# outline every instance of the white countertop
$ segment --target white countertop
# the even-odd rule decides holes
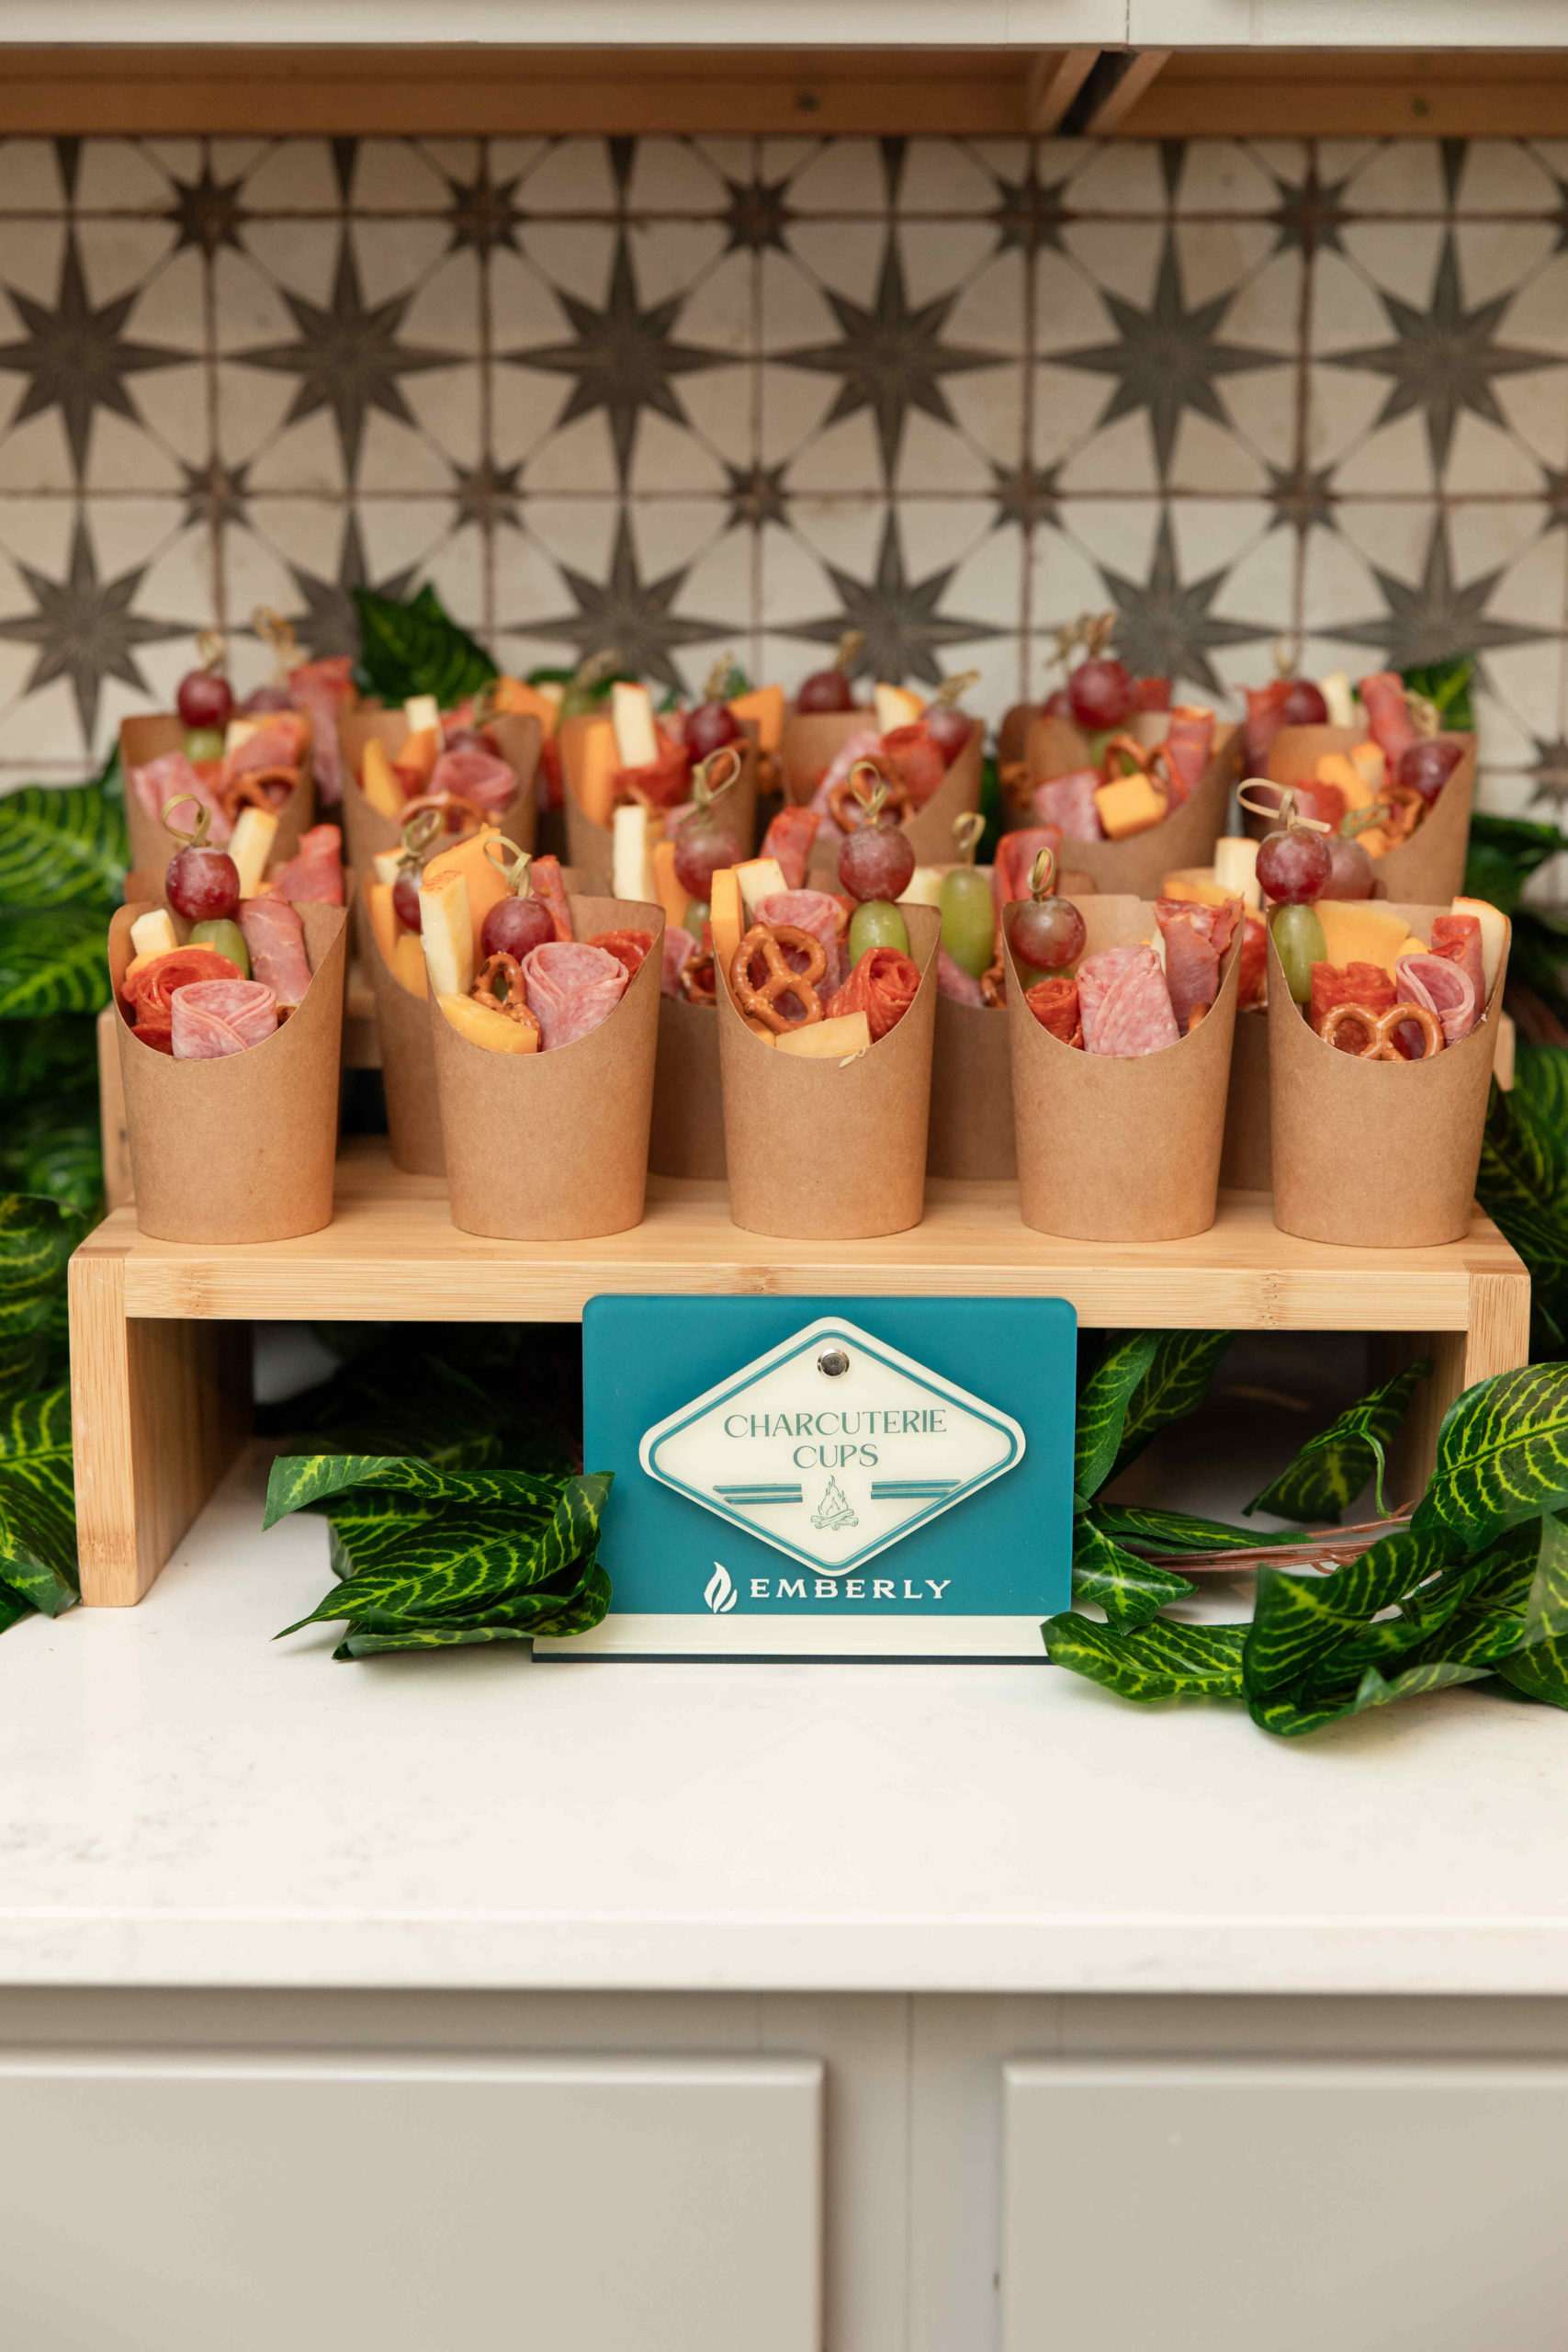
[[[1332,1993],[1568,1993],[1568,1720],[1554,1711],[1460,1691],[1358,1720],[1298,1745],[1269,1741],[1232,1709],[1136,1710],[1048,1668],[638,1665],[608,1660],[533,1665],[512,1647],[334,1666],[332,1630],[270,1642],[327,1589],[325,1522],[307,1517],[259,1534],[263,1474],[256,1459],[232,1476],[140,1608],[28,1622],[0,1639],[0,1984]]]

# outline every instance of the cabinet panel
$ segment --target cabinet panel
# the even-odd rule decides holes
[[[1337,2340],[1370,2352],[1418,2344],[1424,2352],[1467,2352],[1505,2343],[1511,2352],[1562,2352],[1568,2300],[1568,2247],[1561,2225],[1568,2197],[1568,2068],[1548,2065],[1102,2065],[1019,2062],[1005,2068],[1004,2352],[1111,2352],[1153,2344],[1173,2352],[1316,2352]]]
[[[46,2352],[339,2352],[348,2344],[386,2352],[816,2352],[819,2343],[822,2068],[812,2062],[226,2058],[174,2055],[126,2061],[41,2057],[0,2064],[0,2154],[10,2189],[0,2336]]]

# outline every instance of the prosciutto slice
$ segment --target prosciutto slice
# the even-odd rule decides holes
[[[1089,1052],[1117,1057],[1134,1057],[1156,1052],[1180,1041],[1166,979],[1152,946],[1141,944],[1104,950],[1085,959],[1077,973],[1084,1046]]]
[[[976,1007],[983,1006],[984,1001],[980,981],[956,964],[944,946],[939,947],[937,978],[938,992],[958,1002]]]
[[[1172,1011],[1180,1035],[1189,1034],[1195,1010],[1213,1006],[1219,990],[1221,960],[1234,934],[1237,915],[1237,901],[1216,907],[1161,899],[1156,903],[1156,912],[1166,951],[1166,980]]]
[[[294,905],[277,896],[242,900],[239,921],[251,959],[253,979],[265,985],[276,997],[280,1019],[302,1001],[310,978],[300,918]]]
[[[180,795],[189,796],[210,812],[209,845],[225,847],[231,836],[232,825],[220,794],[214,763],[204,763],[198,769],[182,752],[173,752],[130,770],[131,786],[146,812],[161,823],[165,807]],[[175,812],[175,821],[184,831],[191,831],[197,811],[188,805]]]
[[[769,824],[759,855],[762,858],[773,858],[777,862],[791,890],[801,890],[806,885],[811,846],[822,820],[814,809],[796,806],[787,806],[781,808]]]
[[[312,766],[319,800],[322,806],[335,806],[341,799],[342,765],[337,720],[354,707],[356,699],[352,657],[344,654],[299,665],[289,673],[288,684],[291,702],[296,709],[308,714],[312,721]]]
[[[506,762],[489,751],[467,749],[446,751],[437,759],[425,789],[432,796],[450,792],[466,798],[491,816],[506,810],[517,788],[515,774]]]
[[[1437,954],[1402,956],[1395,966],[1395,1002],[1422,1004],[1436,1014],[1442,1023],[1445,1046],[1452,1046],[1469,1035],[1476,1023],[1477,1009],[1476,990],[1463,967]],[[1402,1046],[1408,1036],[1413,1052],[1420,1050],[1415,1030],[1400,1029]]]
[[[615,1009],[628,984],[626,971],[615,954],[583,942],[546,942],[525,956],[522,965],[527,1004],[539,1023],[545,1051],[567,1046],[590,1035]]]
[[[1400,756],[1415,737],[1415,729],[1410,716],[1403,680],[1393,671],[1370,674],[1361,680],[1359,688],[1371,735],[1383,752],[1391,772],[1396,770]]]
[[[1472,980],[1478,1012],[1483,1007],[1486,994],[1480,921],[1472,915],[1451,914],[1436,917],[1432,923],[1431,952],[1459,965]]]
[[[771,929],[787,925],[807,932],[823,944],[827,967],[817,985],[819,1001],[825,1005],[839,987],[843,971],[843,953],[839,900],[825,892],[805,889],[772,894],[758,903],[756,919]],[[791,951],[784,950],[787,961]],[[805,968],[798,962],[794,968]]]
[[[1031,878],[1035,860],[1043,848],[1048,847],[1059,856],[1063,837],[1059,825],[1044,824],[1004,833],[998,842],[992,874],[993,899],[999,916],[1004,907],[1031,896]]]
[[[196,1060],[226,1057],[262,1042],[276,1032],[278,1024],[277,1004],[271,989],[257,982],[237,979],[199,982],[178,989],[172,1001],[172,1058]]]
[[[698,943],[695,937],[684,927],[667,924],[662,935],[662,956],[660,984],[662,994],[673,997],[681,996],[680,977],[686,965],[698,953]]]
[[[1169,808],[1179,808],[1189,798],[1201,781],[1212,750],[1215,725],[1213,711],[1206,707],[1179,706],[1171,711],[1169,729],[1163,748],[1169,787]]]
[[[310,902],[341,906],[344,903],[341,830],[336,824],[325,823],[310,828],[301,835],[298,854],[282,866],[272,879],[272,894],[296,904]]]
[[[278,767],[300,767],[308,722],[299,713],[288,710],[278,712],[223,756],[222,779],[226,786],[246,775]]]
[[[551,914],[558,942],[571,942],[575,936],[559,860],[551,854],[534,858],[530,870],[530,882],[533,894],[544,901]]]
[[[1058,827],[1062,834],[1070,840],[1097,841],[1105,838],[1094,796],[1102,779],[1094,768],[1084,768],[1034,786],[1032,796],[1033,809],[1043,824]]]

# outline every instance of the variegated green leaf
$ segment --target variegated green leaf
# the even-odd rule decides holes
[[[0,908],[0,1021],[65,1012],[96,1012],[109,1000],[106,916],[102,909],[73,907],[43,910],[35,907]]]
[[[51,1199],[12,1194],[0,1198],[0,1340],[43,1329],[64,1277],[66,1264],[85,1228],[81,1218]]]
[[[272,1464],[263,1524],[268,1529],[288,1514],[358,1487],[423,1497],[451,1506],[469,1505],[479,1509],[552,1508],[560,1492],[561,1479],[524,1471],[459,1469],[406,1457],[327,1453],[281,1456]]]
[[[0,1584],[0,1634],[25,1618],[37,1613],[31,1603],[19,1594]]]
[[[1259,1510],[1303,1522],[1337,1517],[1376,1472],[1380,1510],[1385,1508],[1381,1490],[1385,1455],[1403,1421],[1417,1383],[1431,1373],[1430,1360],[1419,1359],[1341,1413],[1330,1427],[1308,1442],[1287,1469],[1246,1507],[1247,1514]]]
[[[1246,1628],[1238,1625],[1189,1626],[1161,1618],[1125,1634],[1074,1612],[1046,1619],[1042,1629],[1050,1663],[1077,1673],[1130,1700],[1147,1702],[1180,1698],[1232,1698],[1241,1696],[1241,1657]]]
[[[1333,1595],[1333,1608],[1349,1619],[1368,1620],[1416,1592],[1461,1555],[1462,1547],[1448,1530],[1438,1528],[1415,1532],[1405,1527],[1382,1538],[1362,1554],[1317,1581]]]
[[[96,1082],[97,1061],[96,1030],[92,1015],[59,1014],[49,1018],[0,1024],[0,1103],[21,1106],[37,1101],[41,1096],[77,1095]]]
[[[1156,1333],[1157,1343],[1154,1357],[1130,1401],[1112,1476],[1125,1467],[1161,1429],[1196,1410],[1207,1395],[1217,1363],[1232,1343],[1235,1335],[1228,1331],[1171,1330]]]
[[[1075,1488],[1078,1497],[1087,1501],[1107,1479],[1120,1450],[1130,1401],[1154,1358],[1160,1335],[1153,1331],[1117,1336],[1106,1347],[1077,1399],[1075,1457]]]
[[[89,1090],[63,1095],[50,1093],[25,1107],[9,1122],[0,1143],[0,1178],[20,1192],[51,1199],[85,1219],[96,1217],[103,1196],[103,1169],[98,1093],[96,1083]],[[0,1024],[0,1036],[9,1027],[31,1027],[30,1023]]]
[[[106,910],[118,900],[130,857],[123,798],[100,778],[77,786],[28,786],[0,798],[0,905],[59,907],[70,902],[88,901]]]
[[[1359,1678],[1329,1695],[1300,1700],[1287,1694],[1269,1694],[1249,1700],[1249,1712],[1256,1725],[1279,1737],[1295,1737],[1313,1733],[1332,1723],[1413,1696],[1485,1678],[1488,1667],[1447,1662],[1414,1666],[1387,1679],[1373,1667],[1368,1667]]]
[[[1512,1687],[1537,1700],[1568,1709],[1568,1529],[1555,1514],[1543,1519],[1538,1559],[1528,1599],[1518,1646],[1497,1665],[1497,1671]]]
[[[518,1615],[474,1623],[444,1621],[431,1623],[370,1618],[356,1621],[333,1653],[334,1660],[346,1661],[402,1651],[485,1645],[500,1641],[529,1640],[537,1633],[547,1632],[552,1639],[564,1638],[589,1630],[602,1621],[608,1609],[612,1593],[604,1567],[594,1563],[575,1599],[553,1613],[541,1604],[530,1623]]]
[[[1473,1385],[1450,1406],[1438,1434],[1437,1469],[1411,1522],[1416,1529],[1446,1523],[1473,1549],[1523,1520],[1568,1506],[1568,1367],[1556,1363],[1526,1366]]]
[[[1125,1632],[1148,1623],[1166,1604],[1190,1596],[1196,1589],[1189,1580],[1168,1569],[1153,1566],[1116,1544],[1086,1518],[1076,1522],[1071,1581],[1075,1602],[1091,1601],[1102,1607],[1111,1627]]]
[[[479,645],[447,615],[428,582],[410,602],[399,602],[364,587],[353,590],[360,628],[362,673],[367,685],[390,706],[398,706],[415,694],[433,694],[443,708],[450,708],[496,675],[496,666]]]
[[[1259,1569],[1255,1611],[1244,1660],[1244,1683],[1250,1698],[1292,1691],[1302,1697],[1325,1683],[1346,1684],[1366,1665],[1418,1646],[1461,1602],[1464,1588],[1455,1585],[1419,1619],[1402,1614],[1371,1622],[1408,1597],[1433,1593],[1460,1547],[1445,1529],[1416,1533],[1404,1530],[1381,1540],[1359,1557],[1326,1576]]]
[[[1156,1507],[1096,1503],[1089,1515],[1101,1532],[1129,1547],[1157,1552],[1184,1551],[1257,1550],[1259,1541],[1258,1532]]]
[[[1536,1133],[1545,1143],[1558,1177],[1568,1177],[1568,1048],[1528,1043],[1521,1039],[1516,1046],[1515,1107],[1524,1104],[1533,1115]]]

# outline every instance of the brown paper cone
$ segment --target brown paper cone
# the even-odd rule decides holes
[[[1150,1241],[1186,1238],[1209,1229],[1214,1218],[1236,997],[1241,926],[1224,964],[1219,999],[1195,1031],[1159,1053],[1129,1058],[1098,1056],[1066,1046],[1041,1026],[1030,1011],[1009,948],[1007,985],[1020,1186],[1020,1209],[1024,1224],[1060,1238],[1104,1241]],[[1153,904],[1126,896],[1088,899],[1081,906],[1087,934],[1085,955],[1156,936]]]
[[[1371,861],[1376,897],[1427,905],[1462,893],[1476,772],[1476,740],[1472,733],[1461,737],[1467,748],[1435,803],[1410,838]],[[1285,728],[1277,738],[1268,763],[1268,779],[1280,784],[1311,783],[1320,754],[1348,752],[1353,745],[1368,740],[1367,730],[1325,726]],[[1248,829],[1260,834],[1273,828],[1248,813]]]
[[[1021,702],[1010,707],[1002,718],[997,733],[997,757],[999,767],[1014,764],[1026,760],[1030,729],[1040,714],[1040,707],[1038,703]]]
[[[402,828],[373,808],[357,779],[367,743],[377,737],[394,759],[411,731],[402,710],[362,709],[345,716],[339,724],[343,763],[341,820],[345,834],[345,861],[362,874],[370,874],[374,854],[400,847]],[[536,829],[536,780],[543,739],[538,720],[532,717],[503,713],[486,721],[486,729],[514,775],[517,784],[512,799],[499,819],[489,819],[521,850],[533,852]]]
[[[522,1057],[493,1052],[459,1035],[432,998],[429,1008],[453,1224],[461,1230],[488,1238],[523,1241],[579,1240],[615,1233],[638,1224],[643,1216],[657,1041],[663,913],[655,904],[568,894],[576,936],[584,942],[612,928],[650,932],[653,946],[608,1019],[573,1045]]]
[[[1269,1020],[1266,1007],[1238,1008],[1235,1019],[1219,1182],[1223,1189],[1268,1191],[1270,1184],[1270,1135]]]
[[[1159,825],[1122,842],[1063,840],[1062,859],[1090,873],[1100,893],[1153,898],[1159,893],[1165,874],[1174,869],[1212,865],[1214,842],[1224,829],[1231,791],[1240,773],[1242,733],[1236,725],[1217,722],[1211,757],[1191,797]],[[1087,763],[1087,741],[1068,721],[1040,718],[1030,731],[1028,759],[1032,786]],[[1168,729],[1168,713],[1137,713],[1125,730],[1146,747],[1162,742]],[[1030,807],[1028,822],[1041,821]]]
[[[183,748],[186,730],[176,714],[158,714],[122,720],[118,738],[132,869],[163,871],[175,846],[158,815],[144,810],[131,780],[130,769]],[[301,833],[316,820],[312,761],[312,720],[304,713],[306,728],[301,782],[279,810],[273,858],[281,863],[296,854]]]
[[[1469,1229],[1507,962],[1507,944],[1483,1021],[1461,1041],[1426,1061],[1371,1062],[1325,1045],[1290,996],[1271,937],[1269,959],[1271,1155],[1275,1224],[1280,1230],[1311,1239],[1371,1249],[1414,1248],[1461,1239]],[[1433,917],[1450,911],[1446,904],[1395,904],[1416,935],[1429,938]]]
[[[919,865],[951,863],[954,857],[953,821],[960,816],[978,809],[982,787],[984,728],[976,721],[965,747],[952,763],[935,794],[900,827],[910,841]],[[808,887],[837,892],[837,861],[842,841],[830,841],[819,851],[820,834],[813,842]]]
[[[968,1006],[939,991],[936,1000],[927,1171],[936,1178],[986,1181],[1012,1179],[1017,1173],[1009,1025],[1005,1009]]]
[[[935,909],[910,905],[903,910],[921,982],[915,1000],[896,1027],[866,1053],[845,1065],[781,1055],[749,1032],[726,987],[720,984],[718,1012],[725,1126],[732,1219],[744,1229],[787,1238],[858,1239],[905,1230],[921,1221],[941,920]]]
[[[716,1009],[663,994],[660,998],[658,1047],[649,1163],[652,1173],[671,1177],[718,1180],[727,1174],[719,1056],[719,1026]]]
[[[392,1159],[398,1168],[414,1173],[441,1176],[446,1170],[429,1002],[403,987],[389,970],[377,941],[368,913],[368,876],[355,895],[356,936],[362,967],[371,989]]]
[[[874,707],[858,707],[844,712],[799,714],[792,704],[786,711],[778,752],[786,802],[803,806],[811,800],[823,773],[830,765],[851,733],[878,730]]]
[[[592,721],[568,720],[562,729],[563,768],[566,782],[564,817],[570,864],[586,888],[607,896],[613,888],[613,831],[598,823],[586,812],[578,797],[575,778],[575,745],[581,739],[581,727]],[[722,806],[730,811],[744,858],[752,855],[757,839],[758,763],[756,724],[743,722],[742,768],[738,777],[724,796]]]
[[[142,1232],[161,1239],[203,1244],[234,1244],[288,1239],[319,1230],[332,1221],[347,932],[344,910],[307,904],[300,912],[312,981],[302,1001],[272,1038],[230,1057],[180,1063],[138,1039],[121,1014],[117,1032],[138,1222]],[[134,902],[117,910],[108,928],[108,962],[117,996],[131,955],[130,928],[151,902]],[[175,927],[183,943],[192,926],[176,915]]]

